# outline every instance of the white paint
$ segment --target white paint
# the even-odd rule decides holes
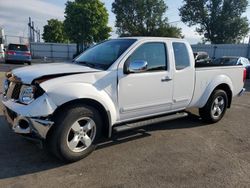
[[[44,116],[52,114],[61,105],[73,100],[80,99],[92,99],[102,104],[105,109],[110,112],[111,118],[111,126],[115,124],[123,121],[181,110],[187,107],[203,107],[206,103],[213,90],[220,84],[227,84],[231,89],[234,96],[238,94],[243,87],[243,67],[220,67],[200,68],[195,70],[194,65],[193,54],[190,46],[186,41],[181,39],[159,38],[135,38],[139,40],[129,48],[108,70],[104,71],[97,70],[86,67],[73,64],[60,64],[40,65],[17,69],[13,71],[13,74],[20,78],[24,83],[29,84],[35,79],[42,76],[65,73],[70,73],[83,72],[80,74],[75,74],[56,78],[48,80],[39,85],[47,92],[29,105],[23,105],[10,101],[3,101],[4,105],[23,116]],[[168,56],[168,71],[163,71],[124,75],[123,71],[124,63],[137,47],[146,42],[160,42],[166,43]],[[176,72],[172,46],[172,42],[184,42],[188,47],[191,66],[181,71]],[[168,82],[161,82],[161,78],[167,76],[173,79]]]
[[[75,64],[69,63],[52,63],[48,64],[39,64],[37,65],[24,67],[16,69],[15,69],[11,72],[16,76],[21,79],[23,83],[27,84],[31,84],[34,79],[39,78],[46,75],[46,76],[53,75],[68,73],[77,73],[94,72],[99,71],[99,70]]]

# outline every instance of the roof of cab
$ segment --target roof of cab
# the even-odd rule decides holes
[[[136,37],[120,37],[116,39],[135,39],[139,41],[144,40],[162,40],[177,41],[187,41],[184,39],[177,38],[163,37],[157,37],[143,36],[140,36]]]

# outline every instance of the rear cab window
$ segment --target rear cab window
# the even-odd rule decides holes
[[[8,50],[17,51],[29,51],[27,46],[26,45],[16,44],[9,44],[8,49]]]
[[[186,68],[190,66],[190,59],[188,50],[186,44],[181,42],[173,42],[172,44],[174,52],[175,64],[176,70],[181,70]]]

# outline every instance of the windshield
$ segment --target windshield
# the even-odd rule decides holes
[[[19,51],[28,51],[28,49],[26,45],[14,44],[9,44],[8,49],[8,50]]]
[[[114,40],[109,40],[96,45],[90,48],[83,53],[78,57],[77,57],[75,61],[77,64],[81,64],[83,65],[106,70],[107,69],[128,49],[136,40],[137,39],[112,39]]]

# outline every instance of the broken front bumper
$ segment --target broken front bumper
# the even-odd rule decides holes
[[[19,115],[17,115],[16,113],[5,107],[4,106],[3,110],[5,117],[10,126],[15,133],[25,135],[35,135],[39,138],[46,139],[47,134],[50,129],[54,123],[54,122],[37,118],[32,118],[26,117]],[[14,118],[13,114],[16,114],[15,117]]]
[[[29,105],[23,105],[11,100],[7,100],[3,95],[2,99],[3,107],[3,112],[7,121],[12,129],[15,133],[25,135],[27,136],[32,135],[42,139],[46,139],[47,134],[51,127],[53,126],[54,122],[50,121],[48,117],[51,113],[52,114],[56,107],[48,98],[45,94],[31,104]]]

